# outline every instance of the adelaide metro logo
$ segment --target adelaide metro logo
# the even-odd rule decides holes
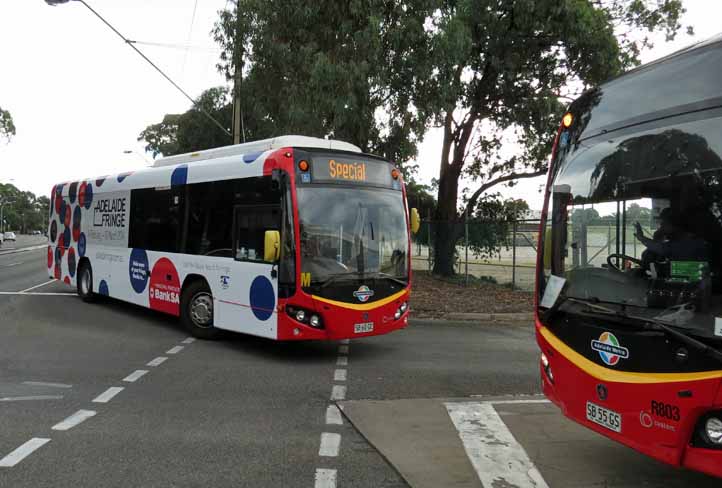
[[[621,346],[615,335],[605,331],[600,336],[598,340],[592,340],[591,344],[591,348],[599,353],[602,360],[605,364],[612,366],[616,365],[620,359],[627,359],[629,356],[629,350],[625,347]]]
[[[366,302],[374,295],[374,291],[368,288],[366,285],[361,285],[358,290],[353,292],[353,296],[357,298],[361,303]]]

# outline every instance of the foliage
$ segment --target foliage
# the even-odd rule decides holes
[[[152,152],[154,157],[162,153],[164,156],[207,149],[230,144],[227,134],[223,133],[201,110],[201,108],[207,111],[224,126],[229,127],[231,123],[232,109],[229,103],[228,89],[223,87],[216,87],[207,90],[200,95],[192,109],[182,114],[167,114],[160,123],[151,125],[141,132],[138,139],[146,141],[146,151]]]
[[[503,245],[509,247],[512,228],[514,222],[525,218],[529,212],[529,207],[525,200],[508,198],[503,199],[500,193],[486,195],[478,202],[477,207],[469,221],[469,247],[477,256],[488,258],[498,255]]]
[[[13,121],[12,117],[9,111],[4,110],[0,106],[0,138],[4,138],[8,143],[12,136],[16,135],[16,128]]]
[[[670,40],[680,28],[679,19],[684,11],[680,0],[506,0],[438,0],[438,8],[427,30],[428,62],[415,80],[413,101],[425,120],[444,129],[444,139],[440,164],[437,220],[450,223],[447,229],[440,228],[436,244],[435,274],[453,274],[453,251],[458,235],[454,223],[463,220],[465,214],[471,213],[484,193],[498,184],[512,184],[519,179],[543,174],[563,106],[560,98],[574,96],[573,88],[597,84],[638,63],[639,52],[650,45],[649,37],[640,37],[640,33],[663,31]],[[459,182],[462,176],[473,179],[477,186],[462,210],[458,209]],[[519,149],[509,152],[510,145]]]
[[[35,230],[42,230],[46,228],[47,224],[47,217],[50,203],[48,197],[44,196],[37,197],[31,192],[25,192],[20,190],[11,184],[0,184],[0,204],[3,208],[3,218],[6,222],[4,229],[25,233]]]

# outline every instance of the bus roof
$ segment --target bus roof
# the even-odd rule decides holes
[[[361,149],[354,145],[343,141],[295,135],[286,135],[277,137],[240,144],[227,146],[195,152],[176,155],[157,159],[152,167],[160,167],[230,156],[260,152],[287,147],[303,147],[339,150],[362,153]]]

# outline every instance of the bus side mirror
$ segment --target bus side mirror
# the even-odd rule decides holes
[[[280,253],[280,235],[279,231],[275,230],[266,230],[264,238],[264,261],[273,263],[279,259]]]
[[[414,234],[418,233],[418,232],[420,228],[420,219],[418,210],[416,208],[412,208],[410,212],[410,225],[412,233]]]

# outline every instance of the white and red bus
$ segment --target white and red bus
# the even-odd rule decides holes
[[[55,185],[52,191],[48,236],[47,264],[50,276],[77,288],[78,294],[88,302],[100,294],[178,316],[190,333],[201,338],[214,338],[221,329],[281,340],[343,339],[388,333],[407,325],[411,270],[409,227],[418,226],[418,214],[406,208],[405,190],[399,170],[381,158],[362,153],[359,148],[348,143],[298,136],[287,136],[159,159],[151,169]]]

